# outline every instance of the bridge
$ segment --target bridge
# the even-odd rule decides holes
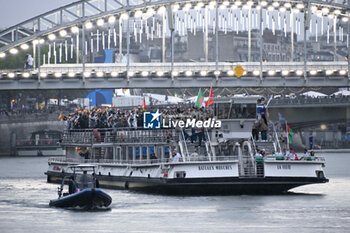
[[[0,32],[0,86],[0,90],[35,89],[84,89],[107,88],[166,88],[207,87],[211,85],[218,87],[343,87],[350,86],[350,63],[343,58],[350,55],[349,37],[350,29],[350,1],[338,0],[331,1],[321,0],[271,1],[263,0],[259,1],[243,0],[231,1],[225,0],[221,1],[137,0],[82,0],[40,15]],[[323,49],[331,53],[333,61],[310,61],[307,46],[308,41],[320,42],[322,38],[327,42]],[[23,68],[6,66],[6,59],[15,60],[27,53],[33,54],[35,68],[23,70]],[[244,57],[236,51],[235,43],[240,43],[244,51]],[[282,43],[272,43],[280,35]],[[142,53],[149,53],[145,62]],[[190,44],[191,38],[197,38],[194,43]],[[101,64],[101,59],[108,63]]]

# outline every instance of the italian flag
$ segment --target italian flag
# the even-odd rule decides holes
[[[199,107],[205,106],[205,100],[204,102],[203,91],[202,93],[201,88],[198,93],[198,94],[195,106],[196,107],[201,108]]]
[[[290,126],[288,124],[287,126],[288,138],[289,144],[292,144],[293,142],[293,138],[292,138],[294,134],[294,133]]]

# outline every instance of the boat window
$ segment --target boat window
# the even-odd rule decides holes
[[[230,114],[230,119],[251,118],[255,118],[256,116],[256,105],[254,104],[232,104],[232,108]]]
[[[217,115],[218,119],[228,119],[228,114],[230,110],[230,103],[219,103],[218,106],[218,110]]]

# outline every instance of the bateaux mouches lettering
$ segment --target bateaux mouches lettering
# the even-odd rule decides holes
[[[210,118],[209,119],[204,121],[202,120],[191,119],[183,120],[170,120],[172,119],[167,120],[163,119],[162,126],[164,128],[177,128],[175,127],[184,128],[221,128],[221,126],[222,122],[219,120],[217,120]]]
[[[197,169],[202,170],[232,170],[232,166],[230,165],[201,165],[197,167],[199,168]]]

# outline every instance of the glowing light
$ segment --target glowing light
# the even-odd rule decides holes
[[[226,73],[230,76],[233,76],[234,75],[234,71],[232,70],[230,70]]]
[[[73,26],[71,29],[71,32],[74,33],[78,33],[79,32],[79,28],[77,26]]]
[[[155,13],[154,9],[152,8],[148,8],[147,12],[146,13],[147,16],[150,17],[154,15]]]
[[[273,4],[272,5],[276,8],[280,6],[280,3],[278,2],[273,2]]]
[[[260,4],[262,7],[266,7],[268,4],[266,1],[262,1]]]
[[[59,33],[61,37],[66,37],[67,35],[67,31],[65,30],[61,30]]]
[[[40,44],[44,44],[45,40],[44,39],[40,39],[39,42]]]
[[[328,76],[333,74],[335,72],[332,70],[326,70],[326,75]]]
[[[197,5],[197,7],[201,8],[205,5],[204,4],[203,2],[199,2]],[[224,5],[225,3],[226,2],[223,3]],[[229,1],[225,1],[227,2]]]
[[[92,22],[89,21],[85,23],[85,28],[87,29],[91,29],[93,26]]]
[[[156,75],[157,73],[157,76],[163,76],[164,74],[164,72],[162,71],[157,71]]]
[[[163,14],[166,10],[167,9],[163,6],[159,7],[159,8],[157,12],[159,14]]]
[[[299,9],[303,9],[304,8],[304,4],[300,3],[299,3],[295,6]]]
[[[68,75],[68,77],[72,78],[75,77],[75,73],[73,72],[69,72]]]
[[[294,8],[293,11],[295,13],[300,13],[300,9],[296,8]]]
[[[282,12],[286,12],[286,8],[285,7],[281,7],[278,9]]]
[[[277,73],[273,70],[269,70],[271,71],[268,71],[268,75],[271,76],[273,76]]]
[[[13,48],[8,51],[12,54],[17,54],[18,52],[19,51],[15,48]]]
[[[111,76],[113,77],[117,77],[118,76],[118,72],[113,71],[112,73],[111,71]]]
[[[29,78],[30,74],[31,73],[26,72],[22,74],[22,77],[27,78]]]
[[[275,8],[273,6],[269,6],[268,9],[268,11],[273,11]]]
[[[178,76],[179,74],[179,72],[177,71],[173,71],[172,74],[172,76]]]
[[[103,77],[104,76],[104,72],[100,71],[99,70],[96,74],[97,77]]]
[[[340,70],[339,73],[340,75],[344,75],[348,72],[345,70]]]
[[[215,70],[214,75],[218,76],[222,73],[220,71],[216,71]]]
[[[48,37],[48,39],[52,41],[56,39],[56,35],[54,34],[49,34]]]
[[[317,71],[315,70],[311,70],[310,73],[312,75],[316,75],[317,73]]]
[[[207,71],[203,71],[205,70],[201,71],[200,72],[201,77],[202,76],[206,76],[207,75]]]
[[[334,14],[339,15],[341,14],[341,11],[339,9],[335,9],[337,10],[334,10]]]
[[[89,72],[84,72],[83,75],[84,77],[89,78],[91,75],[91,73]]]
[[[240,1],[236,1],[235,4],[237,6],[241,6],[242,4],[242,2]]]
[[[258,70],[254,70],[253,73],[254,76],[259,76],[260,75],[260,71]]]
[[[62,73],[58,72],[57,72],[53,75],[57,78],[58,78],[62,77]]]
[[[6,54],[3,52],[0,53],[0,58],[2,58],[6,57]]]
[[[105,22],[104,19],[98,19],[97,22],[97,26],[101,26],[100,27],[104,25]]]
[[[141,75],[144,77],[148,76],[149,72],[148,74],[148,71],[142,71]]]
[[[222,4],[225,6],[229,6],[230,5],[229,1],[224,1]]]
[[[224,5],[220,5],[219,9],[226,9],[226,6]]]
[[[288,2],[283,5],[287,8],[291,8],[292,7],[291,3],[288,3]]]
[[[311,10],[313,14],[314,13],[318,11],[318,10],[317,6],[311,6]]]
[[[9,73],[8,76],[10,78],[14,78],[15,77],[15,73]]]
[[[335,15],[334,14],[330,14],[329,13],[328,18],[333,19],[334,19]]]
[[[186,3],[184,7],[183,8],[184,11],[187,11],[191,9],[192,5],[191,3]]]
[[[46,78],[47,77],[47,73],[43,72],[44,73],[40,73],[40,77],[42,78]]]
[[[349,18],[347,17],[343,17],[342,20],[344,22],[348,22],[349,20]]]
[[[114,16],[110,16],[108,19],[108,23],[111,24],[115,23],[116,19],[116,17]]]
[[[185,72],[185,75],[188,76],[192,76],[192,71],[189,71],[189,70]]]
[[[285,76],[289,75],[289,71],[287,70],[283,70],[282,73],[283,76]]]
[[[179,4],[175,4],[173,5],[172,6],[172,11],[175,12],[179,10],[180,6]],[[199,4],[199,3],[198,2],[198,4]],[[204,4],[203,3],[203,5],[204,5]]]
[[[135,73],[133,71],[129,71],[128,74],[129,78],[130,77],[134,76]]]
[[[324,124],[323,123],[320,127],[322,130],[326,130],[327,128],[328,127]]]
[[[138,18],[142,17],[142,13],[143,14],[141,10],[139,10],[135,12],[134,17],[137,18]]]
[[[29,48],[28,44],[23,44],[19,47],[21,47],[21,49],[26,50]]]
[[[303,75],[303,71],[302,70],[298,70],[297,69],[296,74],[299,76]]]
[[[328,14],[329,12],[329,8],[325,8],[327,7],[323,8],[322,9],[322,13],[324,14]]]

